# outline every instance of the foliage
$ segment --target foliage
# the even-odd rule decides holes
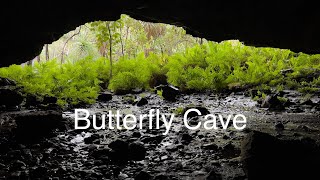
[[[285,89],[294,89],[306,94],[319,92],[320,84],[320,55],[309,55],[302,53],[294,53],[289,50],[270,48],[258,48],[245,45],[237,40],[225,41],[219,43],[204,41],[198,42],[199,38],[195,38],[187,34],[183,28],[157,23],[149,23],[135,20],[123,14],[120,19],[114,22],[104,21],[99,21],[82,25],[77,36],[72,36],[76,32],[71,32],[65,35],[58,41],[49,46],[49,52],[43,52],[38,57],[38,62],[34,62],[32,66],[28,65],[13,65],[9,67],[0,69],[0,76],[15,80],[22,87],[26,93],[34,94],[40,97],[48,95],[57,97],[60,105],[84,103],[94,103],[101,87],[116,92],[129,92],[135,88],[150,89],[161,83],[169,83],[178,87],[183,91],[228,91],[234,88],[253,88],[259,90],[253,99],[265,98],[265,91],[281,91]],[[66,61],[62,64],[57,60],[62,53],[61,48],[65,46]],[[46,53],[53,59],[45,62],[43,60]],[[66,40],[71,40],[67,44]],[[157,91],[161,95],[162,91]]]
[[[143,54],[139,54],[136,58],[132,59],[121,58],[114,66],[114,75],[110,82],[109,87],[112,90],[116,92],[119,91],[129,91],[138,88],[145,89],[149,89],[150,87],[149,83],[154,74],[160,73],[160,68],[161,66],[158,58],[156,55],[152,55],[146,58]]]
[[[220,43],[209,42],[202,45],[197,45],[186,50],[186,52],[178,53],[170,57],[167,65],[168,73],[168,82],[185,90],[194,90],[198,91],[213,90],[218,91],[225,90],[235,84],[245,87],[255,87],[261,90],[270,90],[272,87],[279,91],[287,88],[291,88],[295,89],[302,88],[304,92],[314,92],[319,89],[318,78],[313,79],[312,82],[303,82],[302,80],[310,81],[314,74],[320,73],[320,56],[316,55],[296,54],[288,50],[284,50],[272,48],[257,48],[244,45],[238,41],[225,41]],[[291,70],[286,73],[282,73],[287,69]]]
[[[33,67],[29,66],[23,66],[13,65],[7,68],[0,68],[0,76],[12,79],[16,81],[20,86],[24,87],[24,91],[27,93],[34,94],[43,97],[46,95],[54,96],[58,98],[58,102],[60,105],[71,104],[77,104],[81,102],[88,103],[94,103],[98,94],[99,88],[99,84],[97,68],[97,64],[93,62],[92,58],[88,57],[74,63],[68,62],[60,66],[58,62],[55,59],[44,63],[36,63]]]

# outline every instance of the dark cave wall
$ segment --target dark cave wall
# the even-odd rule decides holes
[[[317,8],[316,2],[299,0],[283,1],[271,0],[262,2],[253,0],[232,1],[192,0],[159,0],[155,1],[139,0],[93,0],[84,2],[71,0],[65,1],[43,1],[33,0],[20,2],[13,0],[4,5],[4,1],[0,7],[2,27],[0,50],[2,56],[0,62],[0,67],[25,62],[34,58],[41,50],[45,43],[50,43],[60,37],[67,32],[84,23],[96,20],[117,20],[122,13],[127,14],[134,18],[146,21],[169,23],[185,27],[191,35],[207,38],[208,40],[219,41],[231,39],[238,39],[248,45],[277,47],[290,49],[296,52],[315,53],[320,53],[320,25],[318,21],[320,14]]]

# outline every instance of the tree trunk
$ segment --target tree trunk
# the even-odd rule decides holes
[[[122,57],[124,57],[124,45],[122,35],[122,28],[120,25],[120,39],[121,47]]]
[[[49,51],[48,44],[45,44],[45,51],[46,61],[50,60],[49,59]]]
[[[110,67],[110,79],[112,76],[112,36],[110,26],[110,22],[108,22],[106,23],[109,33],[109,53]]]
[[[39,54],[36,58],[39,63],[40,63],[41,59],[40,60],[40,56]]]
[[[62,49],[61,56],[61,64],[63,64],[64,60],[64,54],[67,43],[75,36],[79,34],[80,34],[81,30],[81,25],[79,28],[79,31],[73,34],[72,36],[67,39]]]

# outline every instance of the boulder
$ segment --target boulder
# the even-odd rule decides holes
[[[193,138],[190,134],[186,133],[183,133],[181,136],[181,143],[184,144],[189,144],[193,139]]]
[[[98,101],[102,102],[106,102],[112,100],[112,94],[110,93],[100,93],[97,98]]]
[[[129,155],[129,159],[135,161],[140,161],[145,159],[146,153],[146,148],[145,148],[143,143],[135,142],[134,143],[130,143],[128,149]]]
[[[52,96],[47,95],[45,96],[44,97],[42,103],[45,104],[56,104],[58,99],[57,98]]]
[[[7,88],[1,88],[0,91],[0,106],[3,105],[7,107],[12,107],[20,105],[23,101],[24,99],[22,95],[17,91],[13,89]]]
[[[93,157],[97,159],[104,158],[104,157],[108,157],[110,154],[110,149],[106,148],[94,148],[89,154],[89,156]]]
[[[35,95],[29,94],[27,94],[25,102],[25,106],[28,108],[33,107],[37,107],[40,103]]]
[[[222,180],[222,179],[221,175],[212,170],[211,170],[205,178],[205,180]]]
[[[113,141],[109,144],[109,148],[111,149],[109,156],[110,159],[115,163],[123,164],[124,163],[130,160],[136,161],[140,161],[145,159],[146,153],[146,148],[145,148],[143,143],[138,142],[128,143],[127,141],[118,139],[118,140]]]
[[[141,106],[143,106],[148,104],[148,100],[146,98],[142,98],[135,104],[140,107]]]
[[[31,141],[40,139],[45,136],[51,135],[51,132],[55,129],[65,129],[66,122],[63,120],[62,116],[62,112],[54,111],[21,111],[14,114],[13,117],[15,120],[17,127],[16,132],[17,130],[17,137],[22,140],[25,141]]]
[[[91,136],[84,138],[84,143],[87,144],[92,144],[93,143],[100,144],[100,136],[97,134],[92,134]]]
[[[160,90],[162,91],[162,95],[165,100],[172,101],[176,101],[176,98],[180,93],[179,89],[171,85],[162,85],[155,87],[156,90]]]
[[[109,156],[111,160],[115,163],[120,164],[126,163],[128,160],[128,151],[129,143],[123,140],[118,139],[114,141],[113,141],[108,145],[111,150]]]
[[[239,156],[240,155],[240,151],[239,148],[236,148],[235,145],[234,145],[230,142],[227,143],[221,147],[221,155],[226,158],[234,158]]]
[[[275,137],[265,133],[255,131],[251,131],[248,135],[242,142],[241,157],[245,172],[249,180],[250,179],[313,179],[318,176],[318,168],[320,164],[320,152],[319,147],[312,139],[286,140],[280,140]]]
[[[268,108],[270,110],[278,110],[280,111],[285,109],[285,108],[283,104],[278,98],[278,94],[271,94],[273,95],[268,95],[263,101],[261,105],[262,108]]]
[[[152,178],[152,177],[148,172],[144,171],[140,171],[135,177],[134,180],[151,180]]]
[[[279,122],[278,121],[275,125],[275,129],[278,133],[282,132],[285,128],[283,123]]]

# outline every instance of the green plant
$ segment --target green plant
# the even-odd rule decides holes
[[[285,103],[289,100],[288,99],[284,97],[277,96],[277,98],[280,102],[284,104]]]
[[[175,114],[178,115],[182,115],[184,110],[184,108],[183,107],[179,107],[173,110],[174,115]]]

